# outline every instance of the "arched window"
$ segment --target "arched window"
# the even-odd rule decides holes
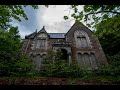
[[[34,59],[34,63],[36,66],[36,70],[40,70],[41,69],[42,59],[40,55],[38,55],[40,54],[36,55]]]
[[[89,54],[85,53],[85,54],[78,53],[78,62],[80,65],[81,66],[90,67],[90,61]]]
[[[94,58],[95,59],[93,56],[93,54],[89,55],[88,53],[83,53],[85,54],[78,53],[78,57],[77,61],[78,59],[78,64],[80,64],[80,66],[87,67],[91,67],[91,60],[92,62],[92,63],[96,63],[95,62]],[[92,59],[94,60],[92,61],[91,59]]]
[[[78,65],[79,63],[81,67],[82,65],[83,67],[84,63],[82,56],[84,56],[80,53],[78,53]]]
[[[90,67],[90,61],[89,54],[87,53],[82,54],[84,55],[84,60],[86,67]]]
[[[86,47],[91,47],[89,38],[86,32],[82,30],[79,30],[75,31],[74,35],[77,47],[81,48]]]
[[[42,61],[45,60],[46,56],[44,53],[42,56]]]
[[[45,49],[46,47],[47,41],[47,37],[45,33],[41,33],[37,36],[36,41],[36,48],[41,48]]]

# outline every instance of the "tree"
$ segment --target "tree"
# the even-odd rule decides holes
[[[0,5],[0,28],[5,29],[7,29],[11,26],[9,22],[11,22],[13,18],[14,19],[20,21],[21,21],[20,17],[22,17],[27,20],[28,20],[28,19],[23,9],[23,8],[29,6],[27,5]],[[37,9],[39,7],[36,5],[30,5],[35,9]]]
[[[119,23],[120,19],[120,15],[116,16],[114,16],[114,17],[109,19],[102,22],[97,25],[95,33],[98,37],[103,48],[106,54],[110,55],[114,55],[118,53],[119,51],[120,53],[120,46],[119,48],[120,44],[120,21]]]
[[[23,45],[21,45],[19,32],[17,27],[11,27],[9,31],[5,31],[1,30],[3,31],[0,30],[0,75],[3,76],[8,76],[19,73],[20,74],[25,74],[29,72],[32,68],[31,59],[30,59],[26,56],[21,54],[21,46]]]
[[[80,5],[71,5],[71,6],[70,10],[71,8],[74,12],[71,14],[71,18],[72,16],[75,20],[80,21],[82,20],[87,23],[88,28],[89,27],[93,26],[91,27],[96,27],[96,25],[100,22],[108,19],[115,16],[120,14],[120,5],[84,5],[83,7],[83,11],[79,11],[78,9],[79,7],[78,6]],[[69,19],[68,16],[64,16],[64,19]]]
[[[27,21],[28,19],[25,13],[24,12],[23,7],[25,7],[28,5],[0,5],[0,12],[1,10],[0,17],[0,76],[5,76],[18,75],[16,76],[21,75],[19,76],[24,75],[25,75],[29,73],[33,68],[32,68],[33,66],[31,62],[31,59],[25,55],[24,56],[21,52],[21,48],[22,44],[21,43],[21,39],[19,34],[18,27],[12,27],[12,25],[10,25],[10,23],[12,20],[13,19],[17,19],[15,20],[21,21],[20,17],[22,17],[26,19]],[[32,7],[36,9],[37,8],[39,7],[35,5],[32,5]]]

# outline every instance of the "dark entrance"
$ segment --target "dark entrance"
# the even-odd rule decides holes
[[[58,49],[60,50],[62,54],[61,59],[63,60],[67,60],[68,59],[67,50],[63,49]]]

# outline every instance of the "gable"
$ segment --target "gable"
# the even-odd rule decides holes
[[[34,38],[37,33],[37,31],[34,32],[29,35],[25,36],[25,39],[31,38],[29,39],[34,39]]]
[[[47,34],[45,33],[40,33],[35,37],[39,38],[43,39],[42,38],[46,39],[47,38]]]
[[[68,32],[65,34],[69,36],[70,35],[71,37],[71,34],[74,38],[74,32],[77,30],[82,30],[86,32],[88,34],[90,34],[88,36],[93,34],[93,32],[88,28],[80,22],[75,22]]]
[[[45,29],[44,26],[43,27],[35,36],[35,38],[47,38],[48,36],[48,34]]]

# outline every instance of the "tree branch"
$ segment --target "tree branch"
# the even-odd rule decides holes
[[[99,11],[94,14],[103,13],[101,12],[107,13],[108,12],[109,13],[120,14],[120,12],[110,11]]]
[[[95,13],[89,13],[85,15],[95,14],[104,13],[109,13],[120,14],[120,12],[110,11],[99,11]]]

